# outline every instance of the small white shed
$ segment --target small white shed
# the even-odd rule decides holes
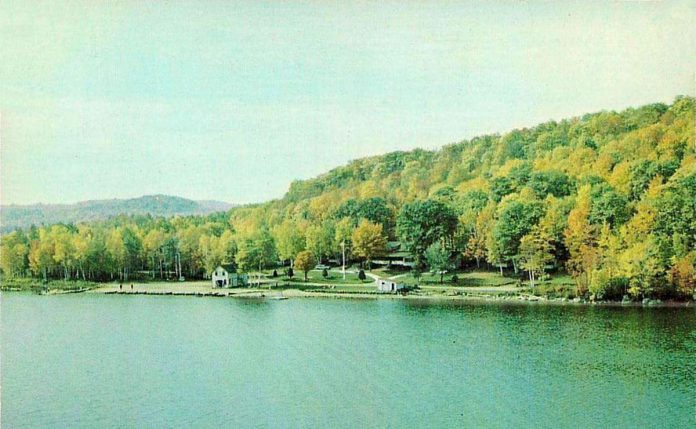
[[[378,283],[378,291],[385,293],[394,293],[404,288],[404,284],[397,283],[396,281],[387,279],[379,279],[377,283]]]

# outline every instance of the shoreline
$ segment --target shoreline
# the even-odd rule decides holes
[[[372,300],[383,299],[413,301],[468,302],[539,305],[584,306],[617,307],[629,308],[634,307],[647,307],[696,308],[696,303],[692,301],[666,301],[647,299],[639,301],[592,301],[579,299],[555,298],[546,298],[507,289],[483,288],[479,291],[473,288],[450,293],[423,290],[403,294],[399,293],[380,293],[375,290],[368,290],[364,292],[350,291],[338,291],[328,288],[324,291],[304,290],[287,285],[280,288],[261,288],[257,287],[241,288],[214,288],[207,282],[166,283],[165,284],[133,283],[133,290],[129,283],[121,288],[114,284],[106,285],[91,289],[67,290],[50,290],[42,295],[59,295],[80,293],[110,295],[184,296],[195,297],[280,300],[295,298],[315,298]]]
[[[252,289],[237,293],[212,292],[208,293],[194,292],[125,291],[89,292],[107,295],[134,295],[211,297],[241,299],[269,299],[267,300],[314,298],[366,300],[389,300],[447,302],[464,302],[502,304],[543,305],[612,307],[631,308],[683,308],[696,307],[696,303],[689,301],[670,301],[650,300],[646,303],[639,301],[622,302],[618,301],[589,301],[585,300],[575,301],[570,299],[517,296],[468,295],[417,294],[359,293],[312,292],[295,289],[285,289],[281,291]]]
[[[58,295],[82,293],[90,294],[121,295],[180,296],[249,299],[283,300],[293,298],[313,298],[370,300],[383,299],[412,301],[449,302],[467,302],[511,304],[578,306],[622,307],[647,307],[696,308],[696,301],[662,301],[658,299],[646,299],[638,301],[592,301],[580,299],[556,298],[549,298],[530,294],[519,289],[512,289],[506,286],[496,287],[461,287],[457,291],[425,288],[407,293],[379,293],[373,285],[364,285],[365,291],[355,290],[355,284],[347,290],[334,289],[326,286],[300,283],[296,284],[284,284],[280,287],[262,287],[214,288],[206,281],[178,283],[128,283],[121,286],[111,283],[93,288],[69,289],[52,289],[40,295]],[[301,290],[308,286],[317,286],[312,290]],[[19,292],[15,290],[5,290],[2,292]]]

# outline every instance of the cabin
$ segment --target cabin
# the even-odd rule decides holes
[[[219,287],[224,288],[244,286],[248,285],[248,276],[245,274],[238,274],[233,264],[222,264],[215,269],[211,275],[213,287]]]
[[[385,293],[393,293],[397,292],[402,289],[404,289],[405,285],[395,282],[397,281],[386,279],[379,279],[377,282],[379,291]]]
[[[374,264],[391,267],[392,266],[406,267],[411,268],[415,266],[415,261],[412,255],[404,249],[401,242],[397,241],[390,241],[387,245],[386,253],[375,258],[372,262]]]

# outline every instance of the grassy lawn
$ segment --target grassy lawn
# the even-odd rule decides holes
[[[278,287],[271,283],[261,286],[261,290],[267,288],[270,290],[278,291],[287,290],[296,290],[312,292],[343,293],[376,293],[377,289],[373,283],[361,284],[318,284],[319,282],[304,283],[303,279],[298,281],[296,280],[285,282],[278,282]]]
[[[576,284],[572,277],[566,273],[561,272],[542,282],[536,284],[532,290],[528,281],[524,282],[524,286],[528,287],[530,292],[538,296],[545,296],[553,298],[572,298],[576,296]]]
[[[409,272],[395,270],[377,269],[372,272],[383,277],[399,276],[396,280],[401,283],[412,285],[418,284],[422,286],[431,287],[456,288],[459,287],[489,287],[512,286],[518,284],[518,277],[512,277],[507,275],[501,276],[499,271],[464,271],[450,272],[444,275],[442,284],[440,278],[439,274],[429,273],[423,273],[418,280]],[[566,290],[573,289],[575,284],[572,278],[567,273],[561,272],[542,283],[546,289],[552,290],[564,295]],[[458,278],[458,283],[452,282],[452,278],[455,273]],[[521,285],[529,286],[528,281],[522,281]]]
[[[548,280],[544,282],[545,284],[558,285],[575,286],[575,282],[571,276],[566,273],[559,273]]]
[[[13,290],[38,291],[46,289],[59,290],[69,290],[92,289],[98,287],[100,284],[92,282],[79,280],[71,280],[67,281],[63,280],[50,280],[45,283],[40,279],[32,278],[3,278],[0,282],[2,285],[2,290]]]
[[[411,271],[408,269],[398,269],[383,267],[381,268],[376,268],[370,271],[366,270],[366,271],[377,275],[384,278],[392,277],[393,276],[406,274],[407,276]]]
[[[499,272],[487,271],[476,271],[474,272],[465,272],[447,273],[443,278],[443,282],[441,285],[439,274],[427,273],[423,273],[419,280],[415,279],[411,273],[405,275],[397,279],[400,283],[413,284],[457,287],[460,286],[472,287],[481,286],[500,286],[514,284],[518,281],[514,278],[499,275]],[[452,277],[456,274],[458,278],[458,283],[452,283]]]
[[[328,277],[324,278],[321,270],[313,270],[308,273],[307,278],[307,283],[315,283],[328,285],[347,284],[353,284],[357,285],[374,283],[374,281],[368,277],[364,280],[359,280],[357,273],[346,273],[346,277],[344,281],[342,273],[340,270],[329,270]],[[268,281],[275,281],[289,283],[304,283],[304,273],[296,270],[292,278],[287,277],[282,271],[278,271],[279,276],[276,278],[272,278],[272,270],[265,272],[267,282]]]

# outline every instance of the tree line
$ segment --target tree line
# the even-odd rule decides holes
[[[293,182],[284,198],[211,215],[166,218],[149,216],[120,216],[106,221],[40,226],[3,235],[0,264],[5,276],[35,276],[39,278],[127,279],[135,275],[156,278],[204,278],[220,263],[234,263],[243,273],[293,262],[303,251],[302,261],[340,260],[344,249],[349,260],[367,264],[388,252],[391,243],[398,241],[402,249],[413,257],[416,272],[428,269],[439,272],[458,267],[477,267],[517,273],[534,285],[546,279],[549,272],[567,271],[575,278],[577,293],[612,298],[628,293],[636,297],[692,297],[696,286],[696,143],[694,135],[695,99],[680,96],[670,105],[658,103],[619,112],[602,112],[495,135],[481,136],[433,151],[416,150],[360,159],[311,180]]]

